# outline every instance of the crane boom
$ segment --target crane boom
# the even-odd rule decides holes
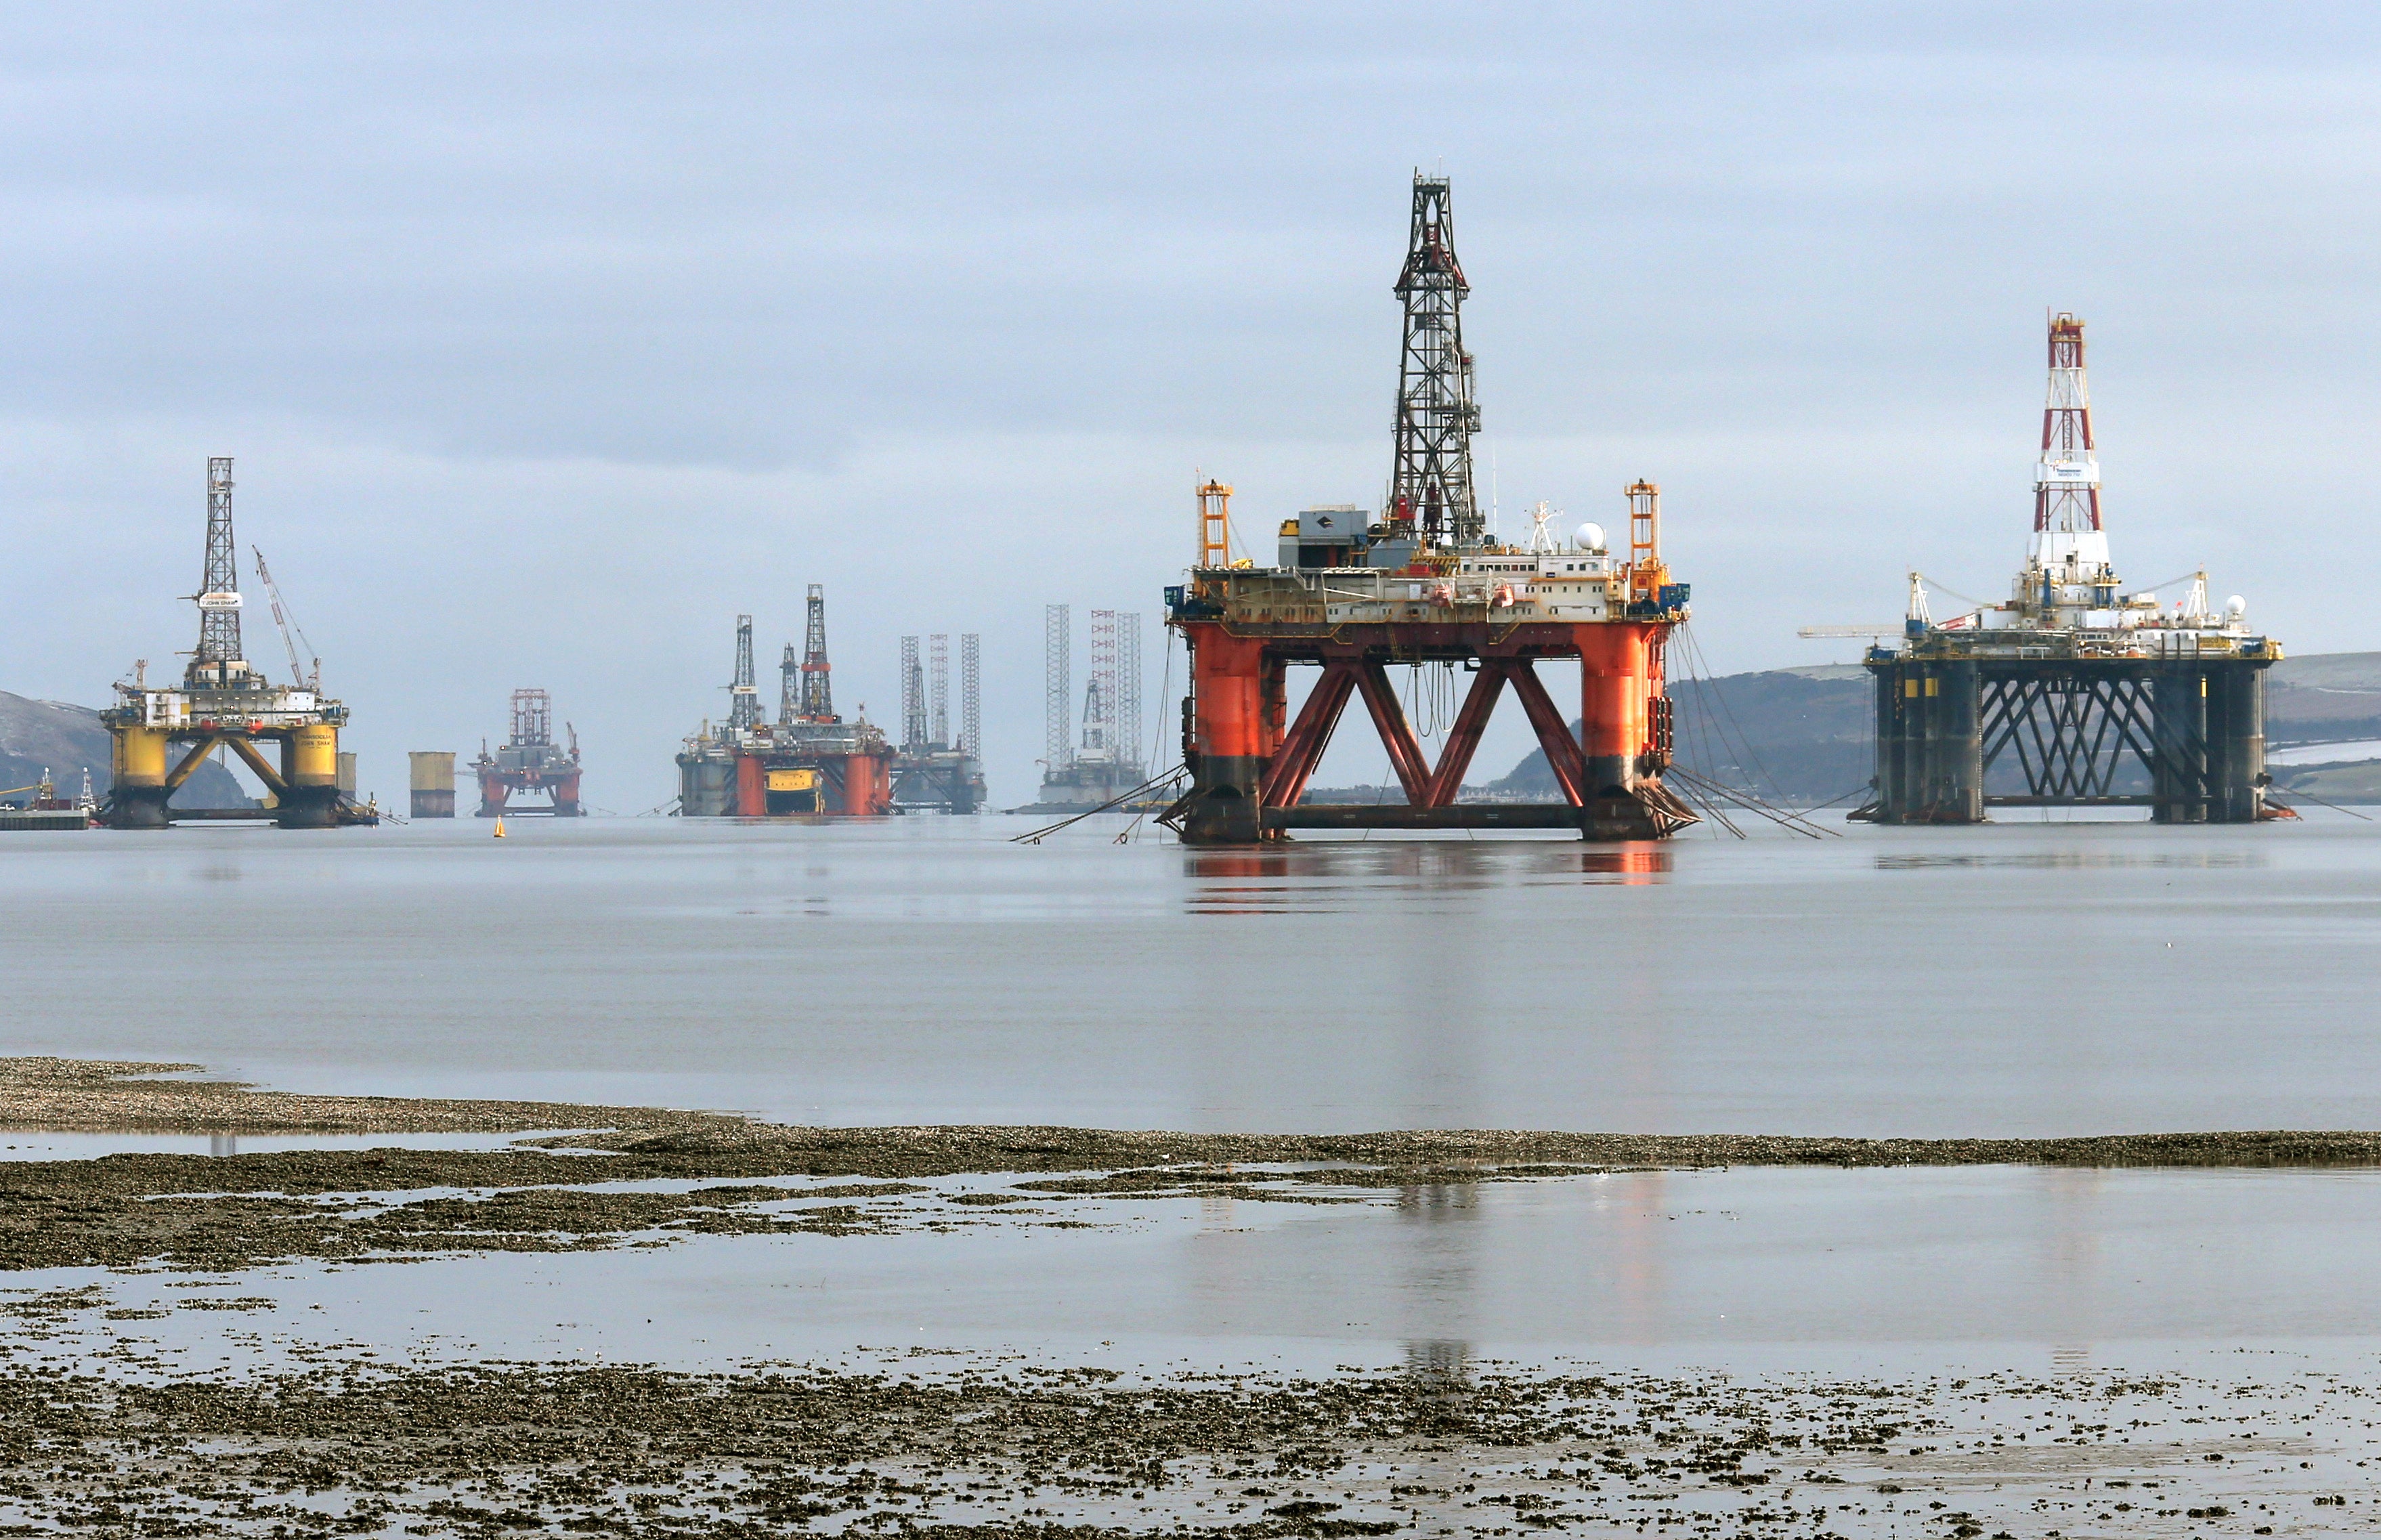
[[[299,644],[305,634],[288,617],[285,603],[258,547],[251,546],[260,581],[266,590],[273,617],[287,648],[295,681],[299,688],[319,691],[319,657],[312,657],[313,667],[310,676],[302,664]],[[311,655],[311,642],[305,650]]]

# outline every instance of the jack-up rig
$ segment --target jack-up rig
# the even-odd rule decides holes
[[[808,587],[806,651],[799,659],[788,642],[782,666],[781,703],[777,723],[763,721],[754,668],[751,616],[738,617],[736,663],[728,721],[717,730],[707,721],[677,758],[682,782],[678,813],[684,816],[882,815],[891,811],[892,749],[882,732],[863,717],[849,724],[833,710],[823,586]]]
[[[986,794],[978,745],[981,719],[980,635],[964,632],[960,638],[960,711],[956,738],[950,713],[949,635],[930,634],[927,663],[921,665],[918,636],[904,636],[900,642],[900,671],[902,685],[902,741],[893,770],[892,806],[896,812],[942,812],[959,815],[983,811]]]
[[[517,689],[512,692],[510,705],[511,729],[509,739],[491,755],[484,739],[479,758],[470,764],[478,778],[482,802],[476,816],[485,818],[540,813],[559,817],[582,816],[580,794],[581,769],[575,727],[566,722],[567,749],[553,739],[550,693],[541,689]],[[512,795],[543,793],[551,800],[545,808],[511,803]]]
[[[1187,844],[1219,845],[1276,840],[1299,828],[1569,828],[1596,839],[1659,839],[1697,820],[1661,779],[1672,745],[1663,659],[1669,630],[1687,618],[1688,585],[1674,582],[1660,556],[1658,488],[1642,481],[1629,488],[1630,543],[1625,562],[1606,552],[1601,530],[1586,525],[1571,552],[1518,549],[1487,537],[1474,490],[1470,441],[1480,422],[1459,315],[1468,287],[1454,249],[1447,180],[1415,175],[1408,256],[1394,289],[1404,304],[1404,335],[1391,475],[1380,519],[1346,506],[1311,508],[1281,524],[1278,565],[1261,568],[1229,556],[1227,485],[1213,481],[1200,487],[1200,555],[1185,586],[1167,590],[1168,625],[1181,631],[1190,653],[1190,692],[1183,703],[1183,750],[1192,786],[1165,814]],[[1504,686],[1519,695],[1565,797],[1559,804],[1459,803],[1462,779]],[[1301,800],[1348,701],[1361,693],[1406,796],[1405,804],[1310,804]],[[1473,678],[1435,765],[1426,761],[1387,673],[1390,665],[1462,666]],[[1581,662],[1582,737],[1577,740],[1533,669],[1539,658]],[[1287,722],[1287,669],[1295,663],[1323,669],[1294,722]]]
[[[2160,823],[2250,823],[2294,814],[2265,802],[2265,671],[2283,655],[2280,646],[2247,624],[2245,601],[2236,596],[2211,614],[2204,570],[2164,586],[2189,585],[2169,609],[2155,589],[2121,594],[2102,519],[2101,485],[2085,377],[2083,322],[2064,312],[2048,320],[2049,385],[2036,478],[2032,547],[2007,599],[1935,623],[1921,576],[1911,574],[1908,612],[1898,645],[1872,647],[1864,662],[1876,680],[1875,796],[1850,817],[1883,824],[1973,824],[1985,820],[1987,807],[2148,807]],[[2015,762],[2011,790],[1987,791],[1987,775],[2003,761]],[[1804,635],[1844,634],[1857,628],[1813,627]]]
[[[377,810],[357,804],[339,786],[338,730],[348,719],[345,704],[321,695],[318,659],[311,674],[300,670],[298,637],[260,554],[257,567],[290,657],[294,684],[275,685],[243,657],[232,506],[232,458],[217,456],[208,460],[206,544],[201,587],[195,598],[201,617],[199,642],[179,689],[149,686],[144,659],[116,688],[116,704],[101,715],[113,741],[113,781],[100,819],[113,828],[161,828],[184,820],[270,820],[287,829],[377,824]],[[228,746],[265,785],[270,796],[261,810],[176,809],[171,796],[218,748]],[[277,744],[279,764],[268,760],[259,745]]]
[[[1148,780],[1142,734],[1142,674],[1141,658],[1142,617],[1138,613],[1099,609],[1090,611],[1089,671],[1078,726],[1071,687],[1071,616],[1068,605],[1045,606],[1045,750],[1043,778],[1036,802],[1015,811],[1032,813],[1078,813],[1113,806],[1134,812],[1140,804],[1122,801]]]

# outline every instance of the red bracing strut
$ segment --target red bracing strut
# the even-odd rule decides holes
[[[1510,664],[1501,658],[1482,659],[1473,683],[1452,727],[1428,788],[1426,806],[1442,807],[1453,804],[1460,789],[1462,780],[1498,699]]]
[[[1567,801],[1575,807],[1584,805],[1585,771],[1582,750],[1533,670],[1525,665],[1513,670],[1513,685],[1545,750],[1556,780]]]
[[[1358,683],[1358,666],[1349,660],[1332,660],[1311,692],[1264,777],[1260,795],[1260,807],[1296,806],[1322,757],[1346,703]]]
[[[1405,718],[1381,663],[1367,658],[1361,663],[1358,683],[1410,805],[1424,805],[1432,776],[1409,723]]]

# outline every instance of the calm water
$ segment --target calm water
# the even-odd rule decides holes
[[[2381,825],[2323,813],[2298,826],[2171,830],[2137,824],[2020,823],[1967,831],[1851,829],[1842,840],[1691,838],[1621,851],[1560,840],[1313,842],[1267,855],[1201,853],[1085,825],[1033,847],[1007,842],[1032,822],[1000,817],[804,827],[624,820],[514,823],[501,843],[477,820],[311,835],[241,828],[0,837],[9,895],[0,1052],[182,1059],[286,1089],[551,1096],[729,1107],[806,1122],[1031,1121],[1189,1129],[1313,1131],[1432,1126],[1890,1134],[2012,1134],[2381,1125],[2381,1044],[2373,989],[2381,949]]]
[[[354,1343],[401,1355],[633,1360],[695,1367],[751,1359],[827,1360],[858,1350],[1023,1352],[1062,1363],[1264,1364],[1306,1370],[1445,1357],[1778,1368],[2147,1367],[2247,1348],[2326,1370],[2369,1369],[2381,1355],[2372,1297],[2381,1279],[2381,1179],[2365,1172],[2099,1172],[2000,1167],[1850,1172],[1807,1169],[1628,1173],[1534,1182],[1414,1188],[1354,1205],[1322,1207],[1223,1198],[1047,1203],[1037,1212],[967,1210],[958,1229],[879,1235],[697,1238],[660,1250],[477,1256],[387,1265],[298,1265],[247,1273],[220,1286],[269,1310],[187,1314],[205,1279],[162,1270],[128,1275],[66,1269],[6,1279],[24,1288],[102,1284],[109,1304],[169,1312],[154,1325],[83,1320],[87,1346],[128,1337],[185,1349],[199,1362],[254,1363],[259,1328],[291,1345]],[[948,1192],[1007,1186],[1001,1178],[963,1178],[902,1202],[918,1216],[949,1223]]]

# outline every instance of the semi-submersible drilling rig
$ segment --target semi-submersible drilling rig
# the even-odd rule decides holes
[[[1391,475],[1381,517],[1342,507],[1311,508],[1281,525],[1277,566],[1236,565],[1228,553],[1228,486],[1214,481],[1200,488],[1200,555],[1185,586],[1167,590],[1168,624],[1181,631],[1191,655],[1190,694],[1184,703],[1184,752],[1192,785],[1165,816],[1190,845],[1274,841],[1294,828],[1569,828],[1593,839],[1666,837],[1696,817],[1660,780],[1672,748],[1663,656],[1670,629],[1687,618],[1688,587],[1673,581],[1660,556],[1658,488],[1643,481],[1629,488],[1630,542],[1625,560],[1605,550],[1601,531],[1586,526],[1572,550],[1517,549],[1487,538],[1473,483],[1470,438],[1480,425],[1459,312],[1469,288],[1455,251],[1447,181],[1415,176],[1407,260],[1395,286],[1406,313]],[[1564,796],[1560,803],[1458,802],[1462,778],[1504,686],[1519,695]],[[1406,797],[1404,804],[1314,804],[1302,800],[1338,718],[1353,694],[1361,695]],[[1435,764],[1426,761],[1386,672],[1390,665],[1460,664],[1473,678]],[[1533,671],[1538,659],[1577,659],[1583,670],[1579,739]],[[1286,720],[1290,665],[1323,670],[1294,722]]]
[[[676,759],[681,774],[680,815],[759,817],[814,814],[880,815],[891,811],[893,751],[882,731],[863,719],[847,723],[834,709],[825,637],[825,610],[822,585],[808,585],[806,649],[799,663],[789,643],[782,668],[781,708],[775,724],[765,721],[756,682],[751,615],[738,617],[736,662],[728,720],[723,728],[706,722]]]
[[[2204,570],[2188,578],[2185,596],[2168,607],[2156,590],[2123,593],[2110,559],[2085,374],[2083,322],[2068,312],[2048,320],[2049,385],[2035,480],[2033,545],[2007,600],[1935,623],[1921,578],[1912,574],[1903,635],[1897,645],[1873,647],[1865,661],[1877,684],[1875,797],[1850,817],[1885,824],[1971,824],[1984,821],[1987,807],[2146,807],[2159,823],[2249,823],[2294,813],[2265,802],[2265,671],[2284,654],[2277,642],[2248,626],[2245,601],[2236,596],[2212,614]],[[1804,634],[1839,634],[1858,628],[1808,628]]]
[[[339,785],[338,729],[348,722],[348,708],[320,692],[319,660],[304,673],[283,604],[260,555],[257,567],[288,651],[294,683],[275,685],[243,656],[232,505],[232,458],[219,456],[208,459],[208,509],[202,584],[195,599],[201,617],[201,636],[179,688],[149,686],[145,661],[116,686],[116,704],[101,715],[113,741],[113,782],[100,818],[112,828],[158,828],[189,819],[269,819],[288,829],[377,824],[377,812],[356,804]],[[218,748],[228,746],[267,787],[271,801],[263,809],[176,809],[171,796]],[[260,745],[277,745],[278,764],[267,759]]]
[[[513,691],[510,703],[511,731],[507,741],[491,753],[484,739],[479,758],[470,764],[480,787],[481,804],[476,816],[486,818],[537,813],[559,817],[583,816],[580,789],[582,770],[575,727],[566,722],[567,748],[554,740],[550,693],[543,689],[525,688]],[[545,795],[550,802],[543,808],[510,801],[515,795]],[[451,816],[451,790],[446,816]]]

